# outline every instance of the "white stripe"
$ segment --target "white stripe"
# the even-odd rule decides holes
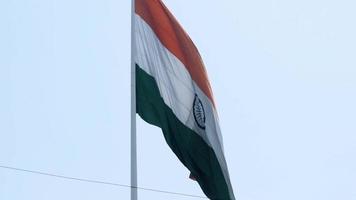
[[[156,81],[165,104],[170,107],[179,120],[189,128],[201,136],[206,143],[214,150],[223,172],[226,181],[229,187],[231,197],[233,197],[232,190],[229,178],[227,166],[223,152],[222,139],[217,114],[213,105],[209,98],[202,91],[192,79],[184,64],[163,45],[157,37],[151,28],[141,17],[136,14],[136,29],[135,37],[136,39],[136,55],[134,58],[136,62],[144,71],[153,76]],[[206,122],[206,127],[204,130],[199,127],[194,119],[193,110],[193,105],[195,94],[197,94],[202,103],[205,110]]]

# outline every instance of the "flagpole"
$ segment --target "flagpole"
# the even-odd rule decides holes
[[[132,6],[131,15],[131,200],[136,200],[138,199],[137,188],[137,148],[136,127],[136,72],[135,74],[136,69],[134,60],[135,48],[135,0],[132,0],[132,3],[131,8]]]

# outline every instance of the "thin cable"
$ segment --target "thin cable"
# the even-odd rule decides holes
[[[30,170],[19,168],[18,168],[7,166],[0,165],[0,168],[16,171],[24,172],[29,173],[46,176],[57,178],[83,182],[98,184],[108,185],[118,187],[132,188],[136,188],[140,190],[153,192],[160,193],[175,195],[180,196],[190,197],[194,198],[207,199],[207,197],[182,193],[166,191],[162,190],[148,188],[140,187],[134,187],[129,185],[121,184],[110,182],[101,181],[88,179],[72,177],[59,175],[45,172]]]

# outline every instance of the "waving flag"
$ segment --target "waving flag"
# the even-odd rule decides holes
[[[174,17],[160,0],[136,0],[135,4],[134,29],[134,41],[135,47],[134,61],[136,65],[136,106],[137,112],[143,120],[161,128],[166,141],[177,157],[190,171],[192,176],[197,181],[208,198],[216,200],[235,199],[231,185],[228,170],[223,151],[222,141],[214,99],[205,68],[198,50]]]

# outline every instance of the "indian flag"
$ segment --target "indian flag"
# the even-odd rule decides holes
[[[136,110],[143,120],[162,129],[166,141],[179,160],[190,170],[192,176],[197,181],[208,198],[216,200],[231,200],[235,199],[230,181],[227,164],[225,160],[218,117],[212,91],[202,59],[197,49],[189,37],[166,7],[161,0],[135,0],[134,29],[134,47],[135,52],[133,58],[136,65]]]

